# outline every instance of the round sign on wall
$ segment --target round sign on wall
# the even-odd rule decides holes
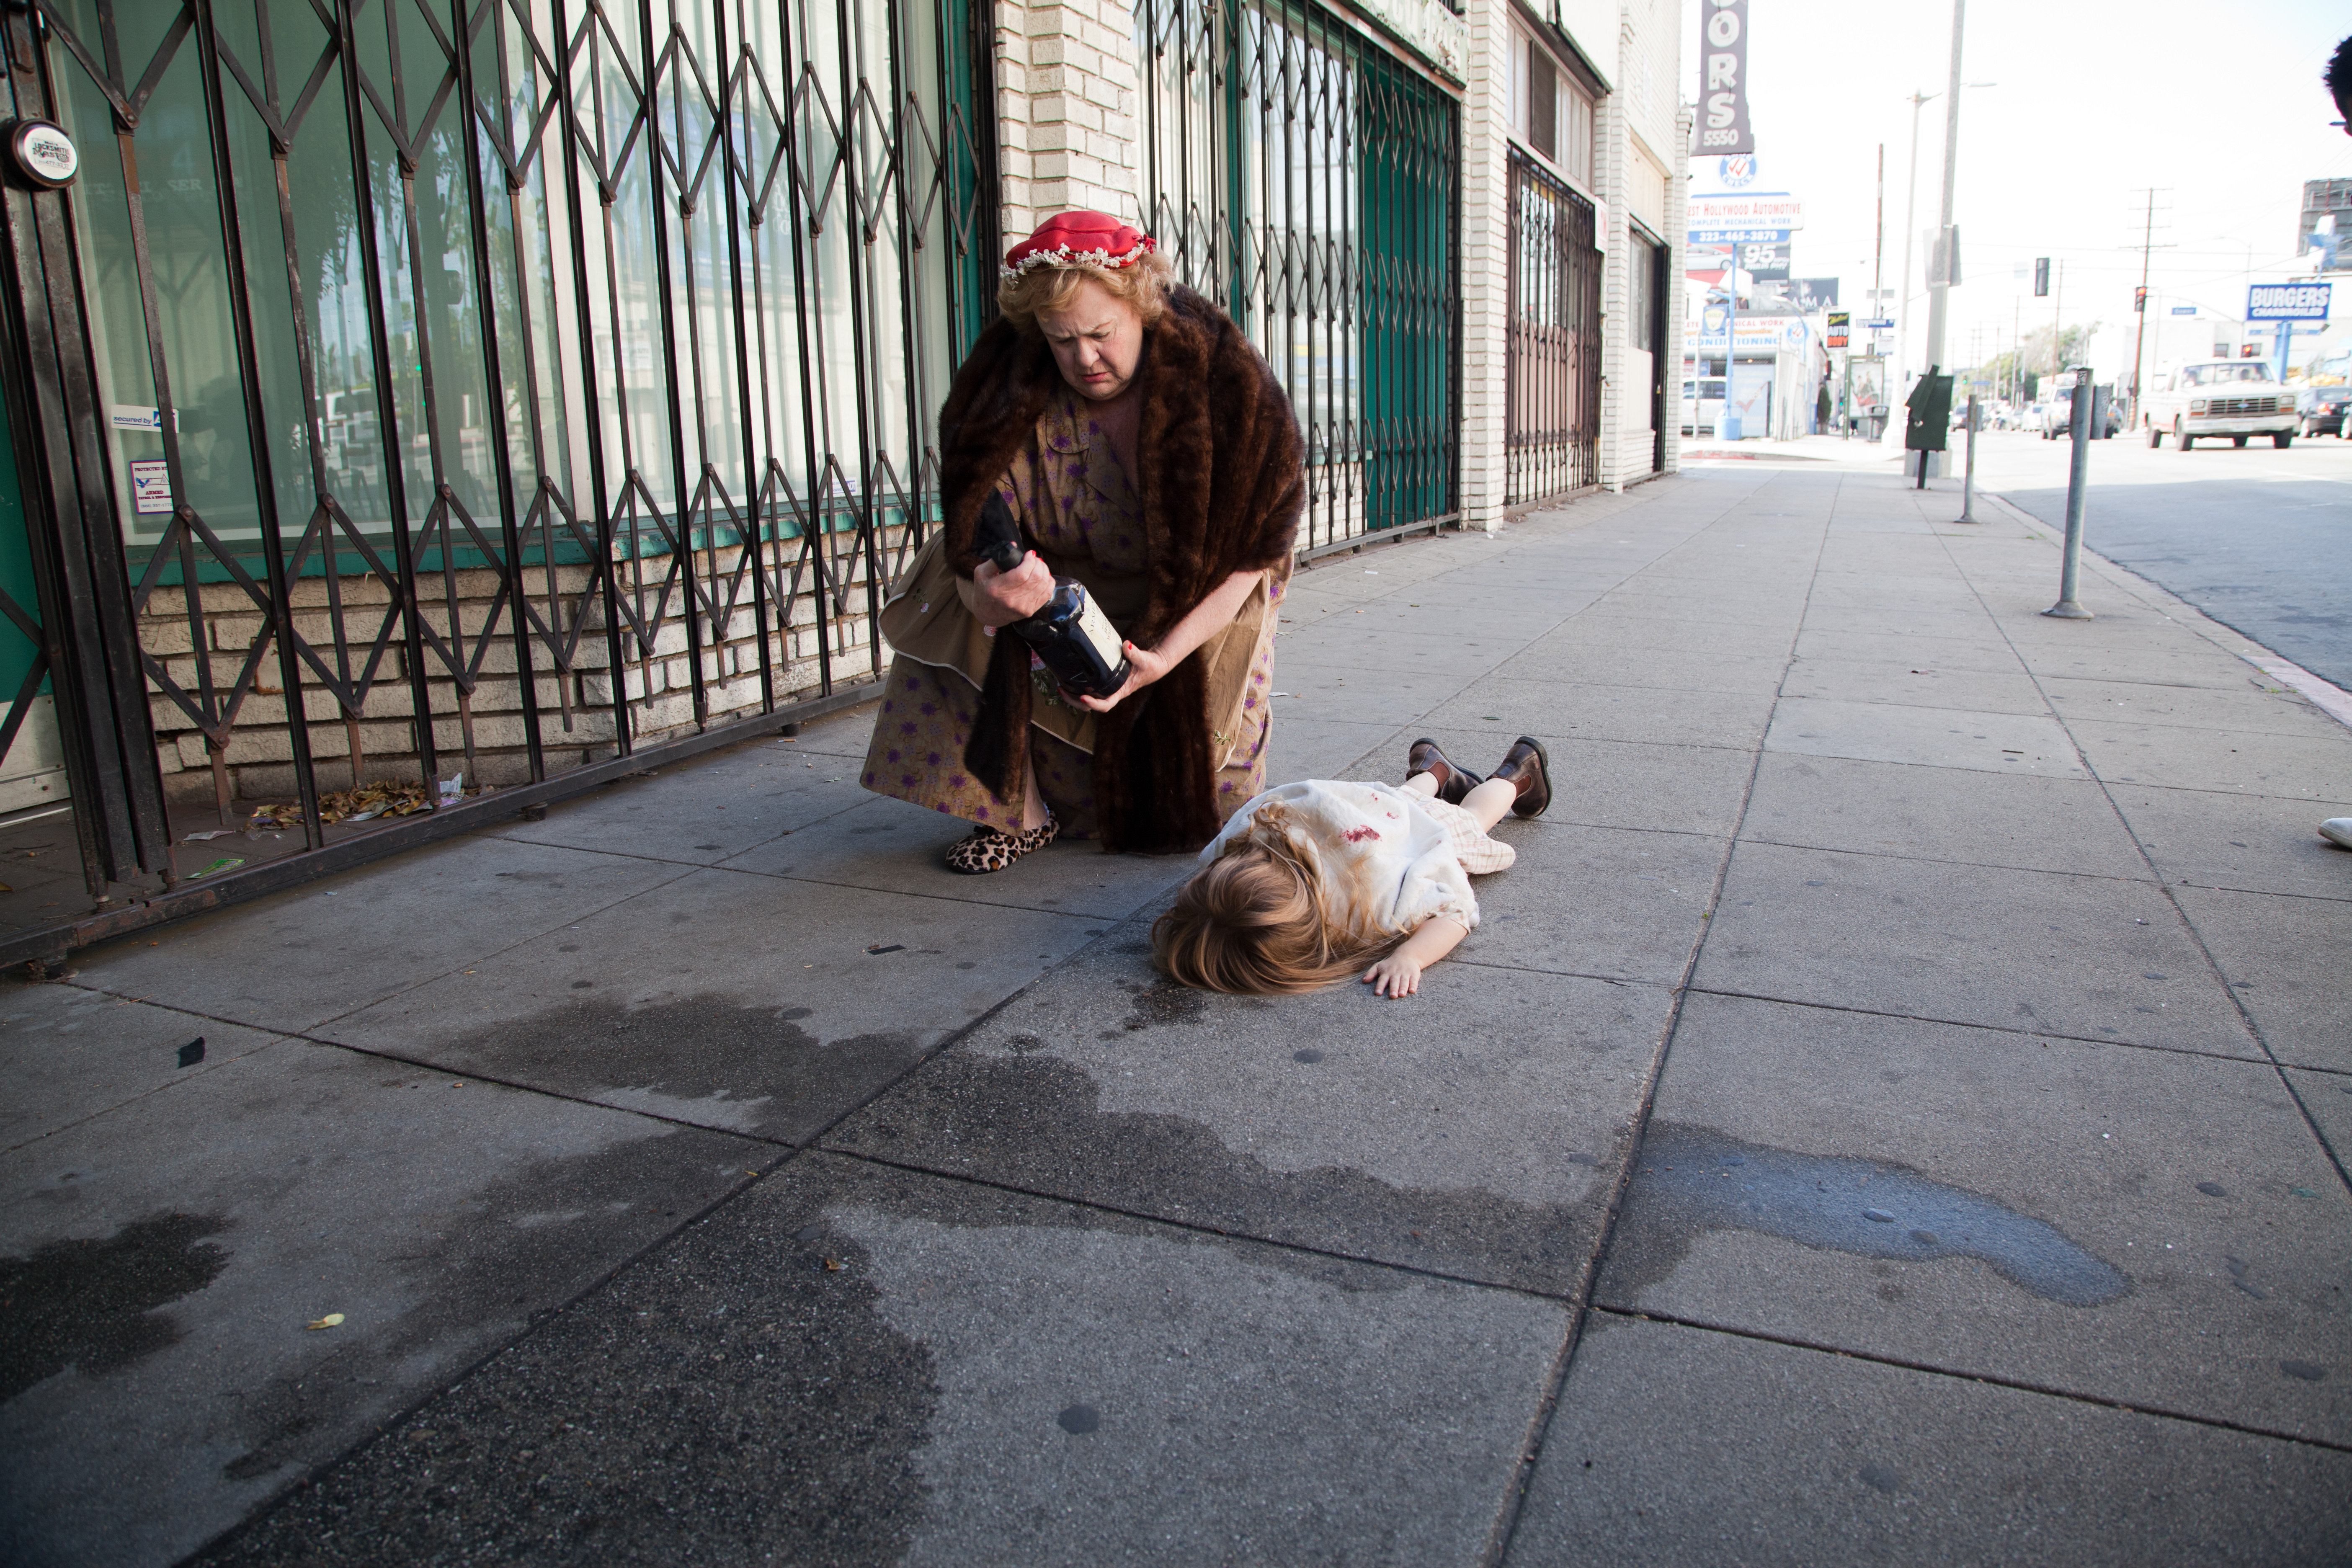
[[[61,128],[47,121],[28,120],[16,121],[7,132],[6,144],[10,161],[22,178],[41,188],[55,190],[70,184],[79,171],[79,154],[71,140]]]

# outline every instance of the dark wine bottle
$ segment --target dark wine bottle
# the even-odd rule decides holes
[[[1082,584],[1056,574],[1053,596],[1037,613],[1008,627],[1025,640],[1061,686],[1076,694],[1102,699],[1123,687],[1132,670],[1121,637]],[[1026,554],[1010,514],[1000,497],[992,494],[985,504],[977,542],[979,553],[1000,572],[1017,570]]]

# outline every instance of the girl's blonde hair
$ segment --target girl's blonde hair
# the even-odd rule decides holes
[[[1036,267],[1000,283],[997,300],[1001,313],[1025,337],[1040,336],[1039,315],[1066,309],[1082,283],[1091,278],[1114,297],[1133,305],[1147,330],[1156,326],[1165,311],[1174,276],[1170,263],[1156,252],[1147,252],[1125,267],[1113,268],[1085,263]]]
[[[1352,976],[1365,964],[1396,947],[1402,937],[1362,937],[1335,921],[1319,879],[1293,841],[1289,813],[1283,802],[1268,802],[1254,814],[1249,826],[1181,889],[1174,904],[1151,929],[1155,964],[1180,983],[1206,990],[1240,994],[1276,994],[1311,992]]]

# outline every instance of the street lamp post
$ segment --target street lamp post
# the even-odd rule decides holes
[[[1907,384],[1908,311],[1913,244],[1916,232],[1916,192],[1920,108],[1940,95],[1918,93],[1916,89],[1909,99],[1914,110],[1904,230],[1905,239],[1903,269],[1897,291],[1896,347],[1892,365],[1896,383]]]
[[[1953,0],[1952,40],[1948,79],[1943,175],[1937,236],[1944,260],[1941,271],[1928,281],[1929,309],[1926,355],[1931,364],[1947,363],[1946,341],[1949,290],[1956,248],[1953,234],[1955,207],[1958,136],[1959,119],[1965,0]]]

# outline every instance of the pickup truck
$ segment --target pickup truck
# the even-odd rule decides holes
[[[2252,436],[2267,435],[2277,448],[2290,447],[2299,424],[2295,393],[2275,381],[2271,369],[2260,360],[2238,359],[2189,363],[2155,376],[2145,400],[2141,419],[2149,447],[2158,447],[2168,433],[2183,451],[2201,437],[2227,437],[2242,448]]]

